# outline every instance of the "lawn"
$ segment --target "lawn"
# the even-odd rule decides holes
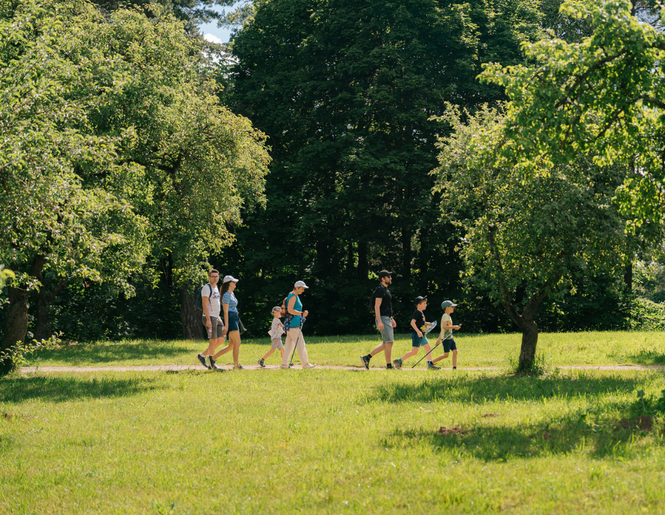
[[[552,369],[542,377],[520,377],[509,374],[507,346],[516,351],[519,338],[508,336],[459,337],[465,364],[502,366],[498,370],[425,372],[325,370],[253,370],[219,373],[210,371],[150,372],[43,373],[15,375],[0,379],[0,513],[445,513],[609,513],[660,512],[665,501],[664,418],[636,419],[644,411],[638,392],[657,399],[665,388],[665,375],[659,371],[576,371]],[[571,352],[546,354],[551,358],[577,356],[599,364],[619,363],[601,359],[618,353],[617,342],[624,343],[628,363],[654,363],[663,355],[662,337],[656,333],[588,333],[580,335],[549,335],[541,338],[541,350],[551,349],[556,341]],[[117,345],[73,346],[38,358],[44,364],[71,364],[74,356],[80,364],[144,364],[150,362],[189,363],[197,344],[191,342],[125,343]],[[355,363],[353,358],[373,341],[361,338],[311,339],[310,353],[316,362]],[[268,346],[250,342],[240,353],[261,355]],[[601,337],[605,343],[601,351],[594,346]],[[482,356],[492,354],[495,362],[482,361]]]
[[[594,365],[665,364],[665,332],[634,332],[545,333],[539,336],[538,351],[550,365]],[[99,366],[177,364],[197,364],[196,354],[206,348],[207,342],[202,341],[180,340],[157,342],[142,340],[67,346],[59,349],[36,354],[29,364],[48,366]],[[490,335],[456,334],[455,338],[459,349],[459,367],[507,367],[519,356],[521,334],[494,334]],[[359,355],[366,353],[379,343],[377,336],[305,337],[311,362],[326,365],[345,365],[360,366]],[[253,364],[269,350],[270,341],[267,337],[258,339],[243,339],[239,362]],[[392,358],[398,357],[410,350],[410,335],[397,335]],[[371,361],[373,367],[385,366],[385,360],[381,354]],[[220,364],[232,363],[230,353],[220,358]],[[268,358],[268,364],[279,364],[277,353]],[[405,364],[407,368],[422,357],[422,353]],[[441,351],[440,347],[432,353],[437,356]],[[418,367],[425,367],[424,359]],[[434,344],[436,336],[429,340]],[[445,362],[439,364],[450,365]]]

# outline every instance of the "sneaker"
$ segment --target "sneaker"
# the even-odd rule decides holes
[[[216,363],[215,360],[213,360],[212,356],[208,356],[209,362],[209,364],[208,368],[211,369],[217,368],[215,364]]]
[[[197,357],[198,359],[201,363],[206,369],[210,369],[211,367],[206,364],[206,359],[204,355],[200,354],[198,354]]]
[[[307,364],[302,366],[303,369],[311,369],[316,367],[318,365],[310,363],[309,363]]]
[[[369,370],[370,358],[369,356],[363,355],[359,357],[360,358],[363,365],[367,370]]]
[[[236,366],[235,364],[233,368],[239,370],[244,370],[244,367],[242,365],[238,364]]]
[[[280,369],[289,369],[292,367],[289,365],[285,365],[281,364],[280,367]]]
[[[221,367],[215,364],[213,367],[213,370],[220,372],[224,372],[224,369]]]
[[[260,367],[265,368],[264,359],[262,358],[258,360],[258,363]]]
[[[402,365],[402,363],[401,359],[395,359],[397,360],[393,360],[393,364],[396,370],[397,369],[401,369]]]
[[[395,369],[391,363],[389,363],[386,365],[386,369],[389,370],[395,370]]]
[[[440,370],[440,367],[436,366],[431,362],[427,362],[427,370]]]

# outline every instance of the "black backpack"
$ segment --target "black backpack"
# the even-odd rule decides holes
[[[209,282],[207,284],[197,287],[194,292],[194,302],[196,307],[199,311],[203,312],[202,302],[202,298],[201,294],[202,290],[205,286],[210,286],[210,294],[208,298],[209,300],[211,297],[213,292],[212,287]]]

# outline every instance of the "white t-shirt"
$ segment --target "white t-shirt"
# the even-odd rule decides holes
[[[279,317],[274,317],[271,326],[271,328],[268,332],[272,339],[276,339],[281,337],[282,334],[284,334],[284,330],[280,325],[281,322]]]
[[[209,315],[212,316],[219,317],[221,309],[220,299],[221,297],[217,286],[213,287],[212,296],[210,291],[211,285],[207,283],[201,290],[202,303],[209,302]],[[205,317],[205,311],[204,314]]]
[[[453,333],[452,329],[444,329],[444,326],[446,322],[450,322],[451,326],[452,324],[452,320],[449,314],[444,313],[441,319],[441,339],[444,340],[452,339],[453,335]]]

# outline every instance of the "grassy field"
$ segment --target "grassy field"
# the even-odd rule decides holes
[[[542,377],[515,377],[506,368],[489,371],[426,372],[322,370],[254,370],[220,373],[197,370],[177,372],[101,372],[88,374],[38,373],[0,378],[0,513],[472,513],[662,513],[665,500],[665,438],[662,418],[640,428],[638,391],[655,398],[665,389],[665,373],[654,371],[563,371],[555,369]],[[543,351],[558,347],[569,351],[546,354],[551,361],[575,365],[574,356],[586,363],[662,363],[664,337],[655,333],[591,333],[579,335],[547,335],[539,340]],[[190,363],[196,344],[191,342],[125,343],[117,345],[73,346],[39,357],[42,364],[103,364]],[[463,364],[504,366],[517,348],[520,338],[509,336],[459,337]],[[313,362],[353,363],[371,340],[334,338],[309,341]],[[250,342],[240,356],[261,355],[267,346]]]
[[[539,336],[538,351],[550,365],[592,365],[665,364],[665,332],[588,332],[584,333],[546,333]],[[182,340],[168,342],[132,341],[69,346],[36,354],[30,362],[31,365],[57,366],[103,366],[169,364],[197,364],[196,354],[206,348],[207,343]],[[522,336],[518,334],[475,335],[455,334],[459,350],[459,366],[480,367],[496,366],[507,367],[518,357]],[[305,337],[311,362],[326,365],[345,365],[360,366],[359,356],[368,352],[379,343],[378,336]],[[243,339],[239,362],[253,364],[269,350],[270,340],[264,339]],[[410,335],[397,335],[392,358],[398,357],[410,350]],[[381,354],[371,362],[374,367],[385,366],[385,360]],[[229,352],[220,359],[220,364],[232,363]],[[274,354],[268,359],[268,364],[279,364],[278,354]],[[405,364],[416,363],[423,353]],[[440,346],[433,354],[438,355],[441,351]],[[425,359],[419,366],[424,368]],[[435,336],[429,340],[435,342]]]

